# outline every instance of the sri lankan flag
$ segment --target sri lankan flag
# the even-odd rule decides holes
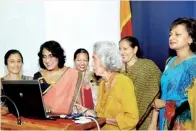
[[[133,32],[132,34],[132,22],[131,17],[132,19],[131,12],[131,2],[126,0],[122,1],[124,0],[121,0],[120,3],[120,26],[121,34],[121,38],[127,36],[132,36]]]

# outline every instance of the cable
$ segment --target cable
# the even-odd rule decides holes
[[[18,109],[16,105],[8,96],[4,95],[1,95],[3,96],[0,96],[2,99],[4,97],[8,99],[14,106],[16,110],[17,116],[17,123],[18,125],[22,125],[22,123],[20,115]]]
[[[95,118],[86,116],[83,117],[91,120],[92,120],[96,123],[98,131],[100,131],[100,127],[98,122]]]

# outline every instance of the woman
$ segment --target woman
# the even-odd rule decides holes
[[[107,41],[96,42],[93,48],[93,56],[92,54],[94,65],[93,63],[93,67],[95,74],[102,77],[102,80],[99,87],[98,92],[98,99],[96,107],[96,110],[98,117],[102,117],[106,118],[106,124],[101,128],[104,130],[134,130],[139,118],[138,109],[135,95],[134,91],[134,87],[132,82],[129,78],[122,74],[118,73],[122,65],[121,58],[117,47],[114,43]],[[81,107],[82,111],[86,111],[86,109]]]
[[[81,73],[74,69],[64,66],[65,60],[64,50],[63,49],[58,42],[54,41],[48,41],[41,45],[40,50],[38,54],[39,58],[39,64],[42,69],[42,70],[34,74],[34,79],[39,79],[41,86],[43,94],[43,99],[46,106],[51,112],[56,113],[64,114],[68,114],[72,112],[72,107],[74,103],[78,103],[81,104],[86,107],[89,107],[84,100],[86,100],[85,96],[81,96],[81,91],[83,87],[83,73]]]
[[[133,82],[135,89],[136,96],[139,109],[140,122],[138,123],[137,128],[138,129],[142,130],[146,130],[148,127],[150,123],[152,115],[151,107],[155,97],[156,97],[159,91],[159,84],[161,72],[154,62],[148,59],[142,59],[141,56],[140,48],[138,40],[135,37],[129,36],[122,38],[119,43],[120,49],[120,53],[122,58],[123,66],[121,72],[129,77]]]
[[[22,73],[23,57],[21,53],[17,50],[13,49],[8,51],[7,52],[4,57],[4,63],[6,67],[7,65],[7,71],[8,71],[6,75],[1,78],[1,80],[31,80],[32,78],[33,77],[22,75]],[[2,99],[1,104],[1,106],[6,106],[4,101],[6,100],[4,99]],[[1,81],[0,82],[1,91],[2,95],[4,94],[3,91]]]
[[[156,121],[159,113],[159,129],[161,130],[165,129],[182,130],[191,130],[191,114],[189,104],[187,104],[188,98],[188,94],[186,90],[191,84],[196,77],[196,56],[194,53],[196,50],[196,24],[193,19],[185,18],[177,18],[172,24],[170,28],[169,45],[170,49],[175,50],[176,56],[172,57],[168,62],[162,75],[161,80],[161,89],[162,93],[161,95],[161,99],[157,99],[156,98],[154,108],[160,112],[155,112],[153,119],[154,119],[150,125],[150,129],[156,129]]]
[[[94,107],[95,104],[96,106],[97,96],[98,85],[97,81],[94,76],[94,73],[88,70],[87,67],[88,69],[89,59],[89,54],[87,50],[83,48],[80,48],[76,50],[74,54],[74,63],[75,67],[78,71],[83,72],[85,73],[84,77],[84,81],[86,88],[83,88],[82,93],[82,95],[85,95],[87,99],[86,101],[91,105],[91,109],[95,108]],[[93,101],[91,98],[90,100],[91,96],[93,96]],[[90,98],[88,97],[89,95],[90,97]]]
[[[23,58],[22,54],[17,50],[13,49],[8,51],[7,52],[4,57],[4,62],[5,66],[7,66],[8,73],[3,77],[0,79],[5,80],[28,80],[33,78],[29,76],[22,75],[22,68],[23,62]]]

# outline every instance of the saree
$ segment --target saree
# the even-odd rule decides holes
[[[189,86],[191,87],[187,89],[188,93],[188,101],[190,105],[191,115],[192,122],[191,125],[191,130],[196,130],[196,94],[195,96],[196,90],[196,79],[193,80],[195,81],[193,81],[191,86]]]
[[[148,59],[145,59],[139,58],[134,65],[126,67],[128,68],[120,72],[126,75],[133,81],[136,97],[137,102],[139,110],[139,117],[140,119],[137,125],[137,129],[142,130],[147,130],[149,125],[151,121],[152,115],[152,104],[160,91],[160,82],[161,72],[154,62]]]
[[[34,77],[34,79],[39,79],[43,94],[43,100],[45,105],[51,108],[52,112],[54,113],[65,114],[69,114],[72,112],[72,108],[75,103],[77,103],[81,104],[86,107],[91,106],[91,104],[94,102],[85,102],[91,100],[92,100],[92,95],[91,90],[87,90],[85,89],[85,85],[83,82],[83,74],[72,68],[68,68],[59,79],[55,84],[51,84],[47,83],[43,77],[42,77],[40,72],[35,74]],[[88,95],[86,95],[82,93],[86,93]]]
[[[177,109],[181,108],[183,106],[180,106],[188,101],[188,94],[186,90],[191,84],[194,78],[196,78],[196,55],[193,56],[183,61],[177,65],[173,67],[172,68],[172,63],[175,61],[176,57],[171,58],[167,65],[161,77],[161,99],[166,101],[166,105],[165,108],[160,109],[159,114],[159,130],[169,129],[168,128],[173,117],[173,116],[177,116],[175,119],[174,125],[172,129],[179,130],[188,130],[190,129],[191,119],[191,114],[190,109],[188,104],[187,107],[183,107],[183,112],[182,110],[180,114],[175,114]]]
[[[139,119],[139,113],[135,94],[134,90],[134,86],[131,80],[127,77],[122,74],[115,74],[114,77],[114,84],[110,83],[111,88],[106,91],[105,90],[105,80],[102,80],[102,81],[98,89],[98,99],[96,107],[96,110],[98,117],[107,118],[115,118],[117,122],[118,126],[115,126],[107,123],[103,126],[101,130],[134,130],[136,129],[136,125]]]

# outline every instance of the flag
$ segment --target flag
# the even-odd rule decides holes
[[[127,1],[125,1],[121,0],[120,3],[120,24],[121,38],[127,36],[131,36],[133,35],[132,30],[132,21],[131,17],[132,19],[131,10],[131,6],[130,1],[125,0]]]

